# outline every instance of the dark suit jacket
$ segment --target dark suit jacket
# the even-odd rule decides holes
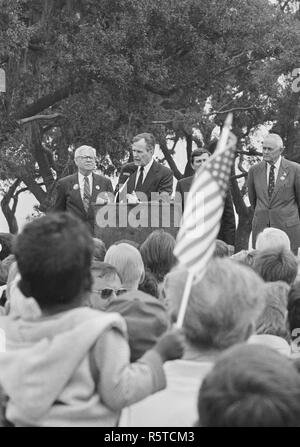
[[[299,217],[300,197],[300,165],[294,162],[282,158],[274,190],[270,199],[268,195],[267,174],[267,165],[265,161],[256,164],[250,168],[248,175],[248,192],[250,203],[254,210],[254,214],[252,224],[252,241],[254,247],[257,236],[265,227],[272,227],[280,229],[286,232],[290,239],[292,249],[296,254],[300,243],[300,221]]]
[[[52,211],[68,211],[82,220],[88,227],[92,235],[94,234],[94,222],[95,218],[93,209],[91,203],[95,202],[99,193],[108,192],[113,193],[112,183],[108,178],[93,173],[93,186],[89,208],[87,212],[85,211],[80,192],[78,175],[77,173],[60,179],[57,184],[57,189],[56,200]]]
[[[228,192],[225,201],[223,214],[222,214],[220,230],[217,238],[221,240],[230,245],[235,245],[235,231],[236,231],[234,210],[231,195],[229,190]],[[193,180],[194,176],[190,176],[182,179],[178,181],[176,188],[176,192],[179,192],[181,195],[182,205],[182,209],[184,209],[184,205]]]
[[[173,188],[173,174],[171,170],[155,161],[154,160],[150,169],[145,178],[140,191],[147,195],[147,200],[150,201],[152,192],[159,192],[157,193],[165,192],[171,195]],[[127,181],[126,188],[126,193],[132,193],[135,189],[135,184],[138,166],[137,167],[134,163],[130,163],[123,166],[121,170],[118,184],[116,188],[116,194],[123,184]]]

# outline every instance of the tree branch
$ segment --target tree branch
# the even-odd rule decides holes
[[[205,116],[209,116],[218,114],[234,112],[235,111],[250,110],[259,109],[255,106],[249,106],[247,107],[238,107],[230,109],[224,110],[222,110],[214,111],[204,115]]]
[[[163,121],[151,121],[151,124],[160,124],[165,125],[172,124],[173,120],[165,120]]]
[[[247,174],[249,173],[245,172],[241,174],[236,174],[230,177],[231,180],[238,179],[243,177],[247,177],[249,175]]]
[[[55,114],[47,115],[37,115],[26,118],[25,118],[18,120],[17,121],[18,124],[25,124],[32,121],[41,120],[46,120],[55,119],[55,118],[64,116],[63,114],[59,113],[53,113]]]
[[[37,115],[38,114],[49,107],[73,94],[78,93],[83,90],[86,86],[83,82],[78,82],[76,83],[71,83],[60,88],[55,91],[40,98],[33,103],[28,106],[24,108],[19,112],[15,114],[14,119],[19,120]],[[91,79],[86,82],[91,83]]]

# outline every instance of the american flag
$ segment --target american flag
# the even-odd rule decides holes
[[[178,233],[174,254],[183,265],[200,280],[205,271],[206,266],[213,254],[215,247],[215,243],[220,227],[220,223],[224,207],[224,203],[227,191],[231,168],[234,158],[236,138],[229,130],[231,123],[231,116],[226,121],[216,151],[196,174],[189,193],[184,211],[180,229]]]

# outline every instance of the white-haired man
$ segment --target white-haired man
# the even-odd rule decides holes
[[[256,243],[256,249],[260,251],[265,250],[273,249],[277,249],[282,247],[288,250],[291,250],[290,242],[289,238],[285,232],[279,229],[270,227],[265,229],[257,236]]]
[[[281,155],[283,150],[283,143],[281,137],[276,134],[270,134],[264,139],[263,146],[263,161],[251,167],[248,176],[248,191],[250,203],[254,210],[254,215],[252,225],[252,239],[254,248],[257,235],[267,227],[273,227],[283,230],[289,237],[291,244],[291,249],[295,254],[300,244],[300,221],[299,217],[300,197],[300,166],[296,163],[287,160]]]
[[[57,189],[56,200],[52,211],[68,211],[82,220],[87,226],[92,234],[94,234],[94,222],[95,218],[93,209],[91,203],[96,202],[97,196],[102,193],[108,192],[113,193],[112,183],[108,178],[94,173],[96,166],[96,150],[92,147],[84,145],[77,148],[74,155],[75,163],[78,169],[77,173],[60,179],[57,184]]]

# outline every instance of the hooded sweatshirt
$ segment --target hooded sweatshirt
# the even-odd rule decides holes
[[[165,379],[161,362],[158,355],[153,351],[146,354],[139,364],[129,365],[129,350],[126,338],[126,324],[122,317],[115,313],[106,314],[86,307],[80,307],[48,317],[36,316],[32,319],[27,314],[25,319],[21,305],[18,312],[13,312],[8,316],[0,317],[0,326],[6,338],[6,351],[0,353],[0,382],[8,399],[6,410],[6,419],[17,426],[116,426],[121,408],[165,387]],[[112,365],[112,371],[99,372],[97,381],[91,369],[91,352],[98,338],[103,336],[103,343],[110,339],[117,340],[112,346],[112,353],[107,345],[105,362]],[[102,399],[101,390],[111,390],[106,394],[112,395],[111,406],[108,398]],[[110,337],[105,336],[110,332]]]

